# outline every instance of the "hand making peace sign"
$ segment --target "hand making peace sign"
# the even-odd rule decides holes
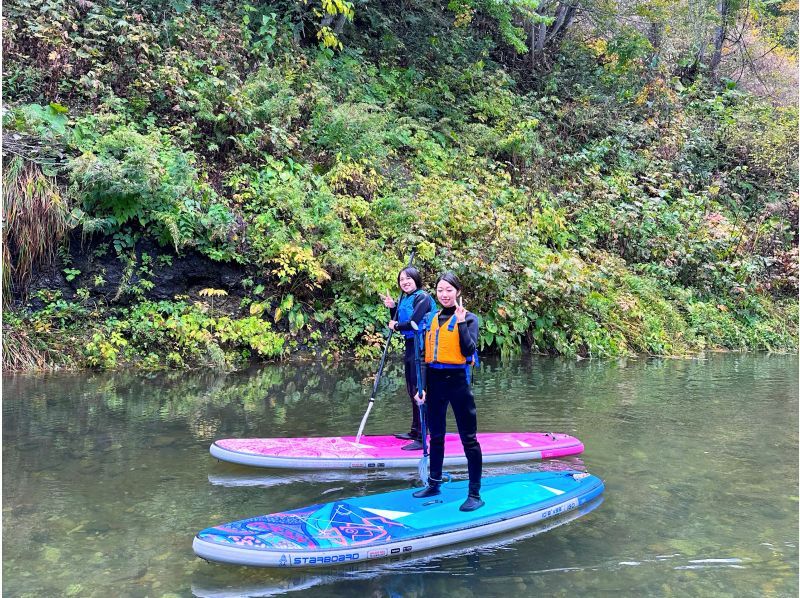
[[[388,289],[385,294],[385,295],[379,293],[379,295],[383,301],[384,304],[386,308],[393,309],[395,306],[395,302],[390,295]]]
[[[463,305],[463,298],[459,296],[457,302],[455,310],[456,320],[459,323],[465,322],[467,311]]]

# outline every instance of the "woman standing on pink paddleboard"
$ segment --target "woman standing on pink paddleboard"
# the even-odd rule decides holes
[[[474,364],[478,338],[478,318],[464,308],[461,296],[462,286],[455,274],[448,272],[439,277],[436,286],[436,296],[443,309],[432,315],[425,337],[426,388],[421,397],[415,397],[420,404],[427,403],[427,421],[430,434],[430,471],[426,487],[414,493],[416,498],[425,498],[440,494],[446,427],[446,417],[448,404],[452,406],[467,462],[469,476],[468,497],[460,507],[461,511],[473,511],[485,505],[480,496],[482,465],[482,452],[477,437],[477,417],[475,403],[470,384],[470,366]]]
[[[398,285],[404,294],[398,306],[388,293],[382,297],[385,306],[390,309],[390,319],[388,327],[402,334],[405,339],[404,368],[407,393],[411,402],[412,414],[412,421],[409,433],[396,434],[396,438],[412,440],[412,442],[402,447],[403,450],[422,450],[421,429],[418,409],[413,398],[417,391],[418,386],[416,378],[414,348],[414,332],[411,325],[412,321],[421,328],[423,320],[437,307],[432,297],[422,289],[422,281],[420,273],[416,268],[409,266],[400,271],[398,278]]]

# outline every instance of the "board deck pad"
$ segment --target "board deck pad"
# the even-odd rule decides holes
[[[417,467],[423,451],[405,451],[401,448],[410,441],[398,439],[393,436],[362,436],[358,444],[352,436],[342,437],[219,439],[212,444],[210,451],[213,456],[223,461],[252,466],[298,469],[374,469],[398,467]],[[518,432],[512,433],[501,433],[495,432],[478,434],[485,463],[520,461],[567,456],[581,453],[584,447],[580,440],[567,434]],[[445,466],[466,464],[466,459],[459,435],[452,432],[445,437]]]
[[[467,514],[458,509],[466,497],[468,481],[444,483],[440,495],[424,499],[413,498],[413,489],[345,499],[252,518],[205,529],[198,533],[193,542],[194,553],[205,559],[244,565],[267,566],[330,566],[401,555],[500,533],[542,521],[571,511],[600,495],[604,488],[602,480],[588,473],[572,471],[513,474],[483,479],[481,494],[486,506]]]

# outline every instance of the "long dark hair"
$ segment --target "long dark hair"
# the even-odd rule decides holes
[[[408,266],[399,272],[397,279],[399,288],[399,280],[401,275],[405,273],[407,277],[411,278],[415,283],[417,289],[422,289],[422,280],[420,272],[416,268],[412,266]]]
[[[451,271],[446,271],[439,276],[436,282],[436,286],[440,281],[444,281],[453,286],[457,291],[459,295],[462,290],[462,285],[459,280],[457,276]]]

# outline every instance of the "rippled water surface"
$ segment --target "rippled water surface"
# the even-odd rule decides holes
[[[570,466],[590,471],[606,481],[604,501],[571,518],[510,535],[406,560],[358,568],[297,571],[251,569],[203,562],[192,555],[191,540],[197,530],[227,521],[352,496],[404,488],[416,483],[413,472],[359,476],[342,473],[294,473],[242,468],[214,462],[207,449],[214,438],[234,436],[324,436],[355,433],[368,399],[373,365],[289,363],[232,374],[193,373],[3,376],[3,596],[263,596],[299,591],[305,596],[587,596],[798,596],[798,360],[797,356],[725,354],[690,360],[633,360],[595,363],[525,356],[507,363],[488,360],[476,374],[475,389],[481,431],[555,431],[577,435],[587,448],[581,457],[489,469],[486,474]],[[393,362],[366,433],[390,433],[406,429],[408,414],[398,361]]]

